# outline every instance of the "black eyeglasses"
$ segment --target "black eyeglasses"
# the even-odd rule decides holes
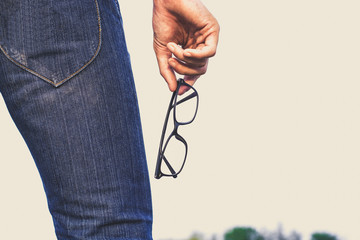
[[[195,88],[185,82],[183,78],[178,79],[177,89],[173,94],[168,108],[162,133],[160,143],[155,172],[155,178],[159,179],[163,176],[167,176],[176,178],[183,168],[186,160],[188,149],[187,141],[178,133],[178,126],[187,125],[193,122],[197,113],[199,101],[199,97]],[[182,95],[178,94],[181,86],[186,86],[190,89]],[[169,117],[172,112],[173,114],[173,121],[169,121]]]

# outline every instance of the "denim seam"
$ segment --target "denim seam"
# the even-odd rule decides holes
[[[98,0],[94,0],[95,2],[97,14],[98,22],[98,32],[99,30],[98,37],[98,45],[96,50],[92,58],[76,71],[64,79],[57,83],[42,75],[20,63],[15,60],[10,56],[6,53],[5,49],[0,45],[0,49],[9,60],[18,66],[38,77],[50,83],[54,86],[57,87],[64,83],[66,81],[73,77],[80,72],[90,64],[95,58],[98,54],[101,48],[102,36],[101,31],[102,33],[101,23],[100,12],[98,2]]]
[[[120,20],[122,21],[121,18],[121,13],[120,6],[118,0],[114,0],[117,8]]]

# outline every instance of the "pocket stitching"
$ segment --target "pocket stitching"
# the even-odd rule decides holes
[[[29,68],[13,59],[5,50],[0,44],[0,49],[9,60],[18,66],[44,80],[50,83],[54,86],[57,87],[59,86],[80,72],[90,64],[95,58],[98,54],[100,50],[102,41],[102,37],[101,31],[102,33],[101,22],[100,13],[99,9],[98,0],[94,0],[95,2],[97,14],[98,22],[98,44],[97,48],[95,52],[89,61],[87,62],[81,67],[76,71],[64,79],[57,83],[46,77]]]

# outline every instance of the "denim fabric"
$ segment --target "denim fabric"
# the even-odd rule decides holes
[[[57,238],[61,240],[86,240],[151,239],[152,217],[151,194],[136,92],[131,67],[124,36],[120,11],[116,0],[0,0],[0,90],[11,116],[29,148],[40,174],[48,202],[48,206],[53,219]]]

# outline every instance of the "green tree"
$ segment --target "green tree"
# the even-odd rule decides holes
[[[264,239],[256,230],[252,228],[242,227],[237,227],[225,233],[225,240],[264,240]]]
[[[335,236],[327,233],[313,233],[311,237],[311,240],[337,240],[339,239]]]

